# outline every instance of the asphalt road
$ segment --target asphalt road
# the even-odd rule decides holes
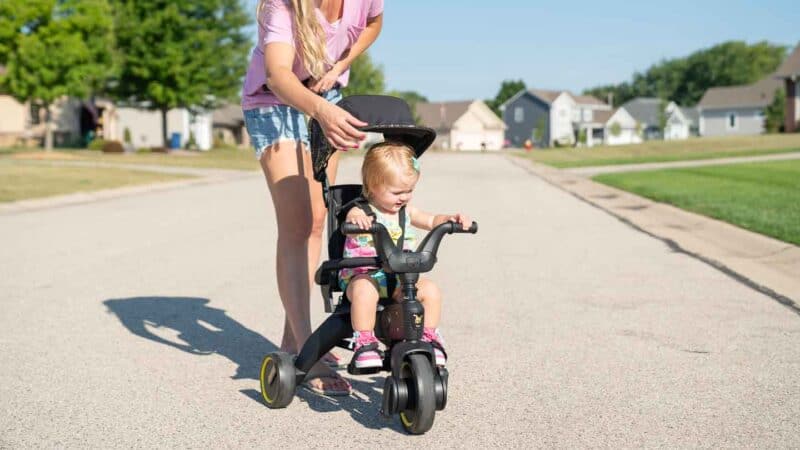
[[[302,390],[286,410],[268,410],[259,399],[257,374],[261,358],[278,344],[283,319],[274,278],[275,223],[266,185],[259,176],[68,206],[0,215],[0,447],[237,447],[292,448],[437,446],[442,447],[798,447],[800,439],[800,316],[703,262],[679,252],[545,182],[498,155],[430,154],[424,157],[415,204],[430,211],[470,213],[480,224],[479,234],[446,237],[433,274],[446,296],[443,329],[450,358],[450,395],[447,409],[437,414],[433,429],[421,438],[404,435],[398,421],[379,417],[382,376],[352,378],[356,392],[351,398],[323,398]],[[356,181],[359,159],[344,159],[341,180]],[[312,302],[315,323],[325,318],[317,291]]]

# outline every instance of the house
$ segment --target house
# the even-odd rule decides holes
[[[778,69],[774,75],[785,84],[786,100],[784,120],[784,130],[787,132],[792,132],[800,130],[800,87],[797,86],[800,84],[800,45],[798,45]]]
[[[596,129],[600,126],[593,116],[598,112],[611,112],[611,106],[591,96],[578,96],[566,91],[532,89],[522,90],[510,98],[500,106],[506,126],[506,140],[511,146],[522,147],[527,140],[531,140],[539,147],[559,145],[575,145],[581,129]]]
[[[212,113],[212,130],[215,142],[229,145],[244,146],[249,146],[249,136],[246,131],[242,107],[238,104],[227,104],[215,109]]]
[[[174,138],[179,148],[184,148],[193,140],[198,150],[209,150],[212,146],[212,112],[202,112],[194,113],[185,108],[177,108],[169,110],[166,117],[167,136],[168,142],[163,142],[162,131],[162,116],[161,112],[133,106],[116,107],[114,134],[112,139],[123,140],[127,128],[131,138],[131,143],[135,148],[150,147],[170,147]]]
[[[619,145],[640,143],[642,140],[638,130],[638,123],[625,109],[620,107],[614,110],[599,110],[593,111],[591,121],[583,121],[575,124],[578,130],[578,137],[579,143],[588,147],[592,147],[596,145]]]
[[[664,135],[663,124],[667,121],[666,110],[667,103],[660,98],[642,97],[637,97],[627,102],[622,105],[639,124],[642,136],[645,140],[662,139]]]
[[[699,110],[695,107],[681,107],[671,101],[665,108],[666,119],[663,134],[664,140],[682,140],[691,137],[699,136]]]
[[[773,74],[757,82],[749,85],[711,88],[706,91],[698,104],[700,113],[699,130],[701,136],[752,135],[762,134],[765,130],[765,110],[773,101],[777,90],[783,89],[784,82]]]
[[[500,150],[503,146],[505,125],[483,101],[478,100],[466,101],[423,103],[416,103],[415,111],[422,125],[432,128],[437,132],[437,137],[432,146],[438,148],[460,150]]]

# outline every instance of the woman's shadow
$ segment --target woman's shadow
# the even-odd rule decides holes
[[[229,317],[224,310],[208,306],[210,299],[193,297],[162,297],[153,296],[104,300],[104,304],[132,334],[166,345],[191,354],[200,355],[218,354],[227,358],[238,366],[232,379],[249,379],[258,380],[261,362],[266,354],[279,350],[274,343]],[[314,411],[325,412],[345,410],[358,422],[368,428],[378,429],[389,427],[401,432],[395,421],[383,420],[378,412],[382,399],[381,389],[383,378],[374,377],[367,381],[350,379],[354,392],[362,394],[345,397],[323,397],[301,388],[297,389],[297,397],[308,404]],[[262,404],[261,393],[256,389],[242,389],[240,393]],[[170,334],[177,333],[178,342],[163,338],[150,330],[170,330]]]

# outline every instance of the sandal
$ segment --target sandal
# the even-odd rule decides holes
[[[352,392],[352,386],[348,381],[335,373],[329,374],[321,374],[305,380],[301,386],[314,393],[325,396],[349,396]],[[347,385],[347,389],[337,389],[332,387],[326,388],[324,383],[320,386],[316,386],[310,382],[317,379],[323,380],[321,379],[341,380]]]

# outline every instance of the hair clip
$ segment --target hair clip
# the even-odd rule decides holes
[[[417,158],[412,156],[411,159],[414,170],[418,173],[420,172],[420,164]]]

